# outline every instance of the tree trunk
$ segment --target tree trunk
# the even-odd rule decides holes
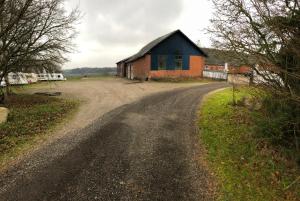
[[[0,104],[4,104],[5,99],[5,95],[1,87],[0,90]]]
[[[5,95],[7,96],[11,95],[10,85],[8,77],[8,75],[5,76],[6,88],[5,86],[6,91]]]
[[[0,104],[4,104],[5,99],[5,95],[2,87],[0,85]],[[4,78],[3,78],[1,74],[0,79],[0,84]]]

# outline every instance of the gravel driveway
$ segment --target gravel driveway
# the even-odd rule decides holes
[[[104,114],[120,106],[134,102],[148,95],[154,94],[158,92],[169,91],[175,89],[197,86],[205,84],[197,82],[193,83],[172,83],[150,82],[138,82],[125,79],[110,77],[99,79],[84,79],[77,81],[58,82],[41,85],[31,85],[33,86],[29,91],[30,93],[41,92],[62,92],[63,96],[67,98],[72,98],[81,99],[83,103],[75,117],[65,125],[61,129],[60,133],[55,135],[59,137],[71,131],[77,130],[85,127]]]
[[[213,200],[210,184],[211,180],[208,172],[203,164],[198,160],[201,152],[198,146],[197,128],[195,124],[197,107],[201,99],[207,92],[226,86],[220,82],[206,85],[180,89],[164,92],[149,96],[130,104],[119,107],[107,113],[85,128],[77,130],[54,141],[43,147],[39,151],[35,152],[22,162],[12,167],[0,175],[0,200],[12,201],[53,200],[101,200],[105,201],[116,200],[133,201],[137,200],[162,201]]]

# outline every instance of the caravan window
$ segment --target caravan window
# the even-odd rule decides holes
[[[17,77],[18,76],[14,75],[13,74],[12,79],[17,79]]]

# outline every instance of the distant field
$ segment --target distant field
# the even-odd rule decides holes
[[[83,80],[88,79],[100,79],[114,77],[114,75],[104,74],[92,74],[90,75],[72,75],[66,76],[68,82],[69,81]]]
[[[117,69],[113,67],[106,67],[104,68],[79,68],[64,70],[63,72],[65,76],[70,78],[73,77],[86,77],[109,76],[113,76],[117,74]]]

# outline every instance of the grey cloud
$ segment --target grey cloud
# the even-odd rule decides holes
[[[83,33],[85,38],[95,40],[99,42],[103,46],[127,45],[134,44],[144,43],[150,40],[154,37],[171,31],[172,27],[182,12],[182,0],[81,0],[80,2],[77,0],[66,0],[73,6],[79,3],[79,7],[83,12],[85,18],[83,20],[86,27],[85,33]]]

